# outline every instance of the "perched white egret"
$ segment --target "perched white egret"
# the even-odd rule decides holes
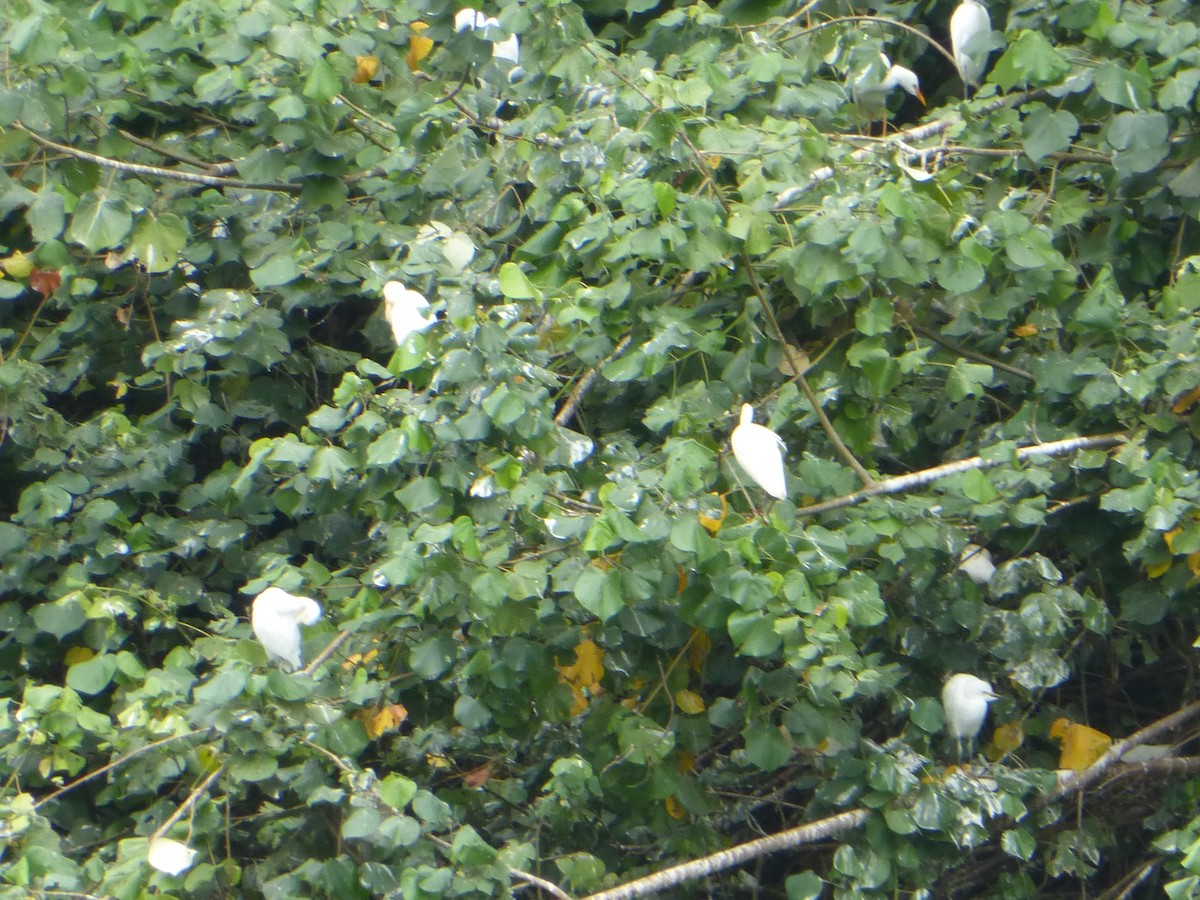
[[[401,346],[410,335],[424,330],[435,324],[437,320],[429,311],[430,305],[424,296],[418,292],[409,289],[399,281],[388,281],[383,288],[385,318],[391,327],[397,346]]]
[[[496,18],[487,16],[483,13],[472,8],[463,8],[455,15],[455,31],[460,32],[468,30],[484,30],[490,28],[500,29],[500,22]],[[509,61],[515,65],[519,64],[519,39],[515,34],[504,40],[494,42],[492,46],[492,53],[493,59]]]
[[[972,543],[966,545],[961,554],[958,569],[969,577],[975,584],[984,585],[990,582],[996,570],[991,554],[987,549]]]
[[[990,17],[987,9],[980,0],[962,0],[953,13],[950,20],[950,33],[953,57],[964,84],[973,86],[978,85],[984,72],[989,50],[979,45],[979,36],[988,34],[991,29]]]
[[[955,673],[948,678],[942,690],[942,702],[949,732],[957,741],[959,758],[963,757],[964,741],[969,745],[974,743],[988,712],[988,704],[998,698],[989,683],[971,674]]]
[[[911,70],[903,66],[892,64],[887,56],[881,52],[879,64],[872,64],[854,76],[850,84],[852,98],[870,122],[885,118],[887,113],[886,101],[892,90],[898,87],[910,95],[915,97],[924,105],[925,99],[921,91],[917,75]]]
[[[753,408],[749,403],[741,406],[740,423],[732,432],[730,441],[734,456],[741,467],[754,482],[772,496],[781,499],[786,498],[787,492],[783,459],[786,446],[780,437],[769,428],[753,423]]]
[[[321,617],[321,607],[314,599],[295,595],[275,586],[266,589],[255,598],[252,605],[251,621],[253,632],[267,652],[268,657],[278,659],[286,663],[293,669],[301,668],[301,644],[300,625],[314,625]]]
[[[190,868],[198,852],[183,843],[170,838],[160,837],[154,837],[149,841],[148,850],[148,861],[152,867],[169,875],[178,875]]]

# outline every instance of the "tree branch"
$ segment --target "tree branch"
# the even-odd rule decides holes
[[[987,459],[977,456],[960,460],[879,482],[860,491],[815,504],[798,508],[795,514],[808,516],[856,505],[878,495],[895,494],[926,485],[943,478],[971,470],[993,468],[1010,463],[1009,459]],[[1018,448],[1015,455],[1017,460],[1022,462],[1038,456],[1057,456],[1084,449],[1114,446],[1125,442],[1128,438],[1122,434],[1077,437]]]
[[[660,892],[689,880],[711,875],[765,855],[836,836],[860,826],[870,817],[869,810],[855,809],[776,834],[750,841],[700,859],[690,861],[608,890],[588,896],[582,900],[628,900]]]
[[[298,195],[303,187],[298,184],[276,183],[258,184],[228,177],[185,172],[156,166],[125,162],[108,158],[45,138],[18,122],[13,125],[30,136],[39,145],[103,167],[126,173],[180,181],[216,187],[279,192]]]

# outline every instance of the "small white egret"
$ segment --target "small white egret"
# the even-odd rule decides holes
[[[424,330],[435,324],[437,320],[429,311],[430,305],[424,296],[418,292],[409,289],[399,281],[389,281],[383,286],[384,305],[384,315],[390,326],[397,346],[401,346],[409,336]]]
[[[979,585],[985,585],[990,582],[996,570],[991,554],[987,549],[972,543],[966,545],[961,554],[958,569],[965,574],[974,582]]]
[[[468,30],[484,30],[490,28],[500,29],[500,22],[496,18],[487,16],[483,13],[472,8],[463,8],[455,15],[455,31],[460,32]],[[509,61],[515,65],[519,64],[519,39],[515,34],[504,40],[494,42],[492,46],[492,53],[493,59]]]
[[[151,866],[157,870],[173,876],[178,875],[190,868],[198,852],[183,843],[169,838],[161,837],[155,837],[150,840],[148,847],[148,860]]]
[[[786,446],[780,437],[769,428],[753,423],[753,408],[749,403],[741,406],[740,423],[732,432],[730,441],[735,459],[750,478],[770,495],[779,499],[787,498],[787,490],[783,459]]]
[[[969,745],[974,743],[988,712],[988,704],[998,698],[989,683],[973,675],[965,673],[955,673],[948,678],[942,690],[942,702],[949,732],[957,743],[960,760],[963,756],[964,741]]]
[[[979,45],[980,36],[988,34],[992,28],[988,9],[978,0],[962,0],[953,13],[950,20],[950,35],[954,60],[964,84],[972,86],[978,85],[984,72],[989,50]]]
[[[886,99],[897,86],[910,95],[915,97],[924,105],[925,99],[921,91],[917,75],[911,70],[903,66],[892,64],[887,56],[881,52],[879,65],[870,65],[853,77],[850,86],[852,98],[870,122],[886,118],[887,112]]]
[[[314,625],[321,617],[321,607],[314,599],[295,595],[275,586],[263,590],[254,600],[252,606],[251,621],[253,632],[267,652],[269,658],[279,659],[295,670],[301,667],[301,644],[300,625]]]

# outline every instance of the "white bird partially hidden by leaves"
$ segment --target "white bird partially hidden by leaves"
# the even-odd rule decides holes
[[[850,86],[852,98],[869,121],[875,121],[886,117],[887,110],[886,101],[892,90],[898,87],[925,105],[925,99],[921,91],[918,77],[912,70],[897,64],[892,64],[888,57],[881,51],[878,64],[869,65],[853,77]]]
[[[163,837],[154,837],[149,841],[148,850],[148,860],[151,866],[157,870],[173,876],[178,875],[190,868],[194,861],[197,851],[174,839]]]
[[[251,621],[253,632],[267,652],[269,658],[281,660],[293,670],[302,667],[300,625],[312,626],[321,618],[321,606],[311,598],[294,595],[280,588],[272,586],[258,594],[252,603]]]
[[[422,331],[436,324],[436,318],[430,312],[430,305],[425,297],[418,292],[409,289],[399,281],[389,281],[383,286],[384,306],[384,315],[392,330],[393,336],[398,347],[411,335]]]
[[[987,8],[978,0],[962,0],[951,16],[950,23],[950,34],[953,57],[964,84],[974,87],[980,83],[990,51],[983,39],[991,30],[991,22]]]
[[[773,497],[783,500],[787,495],[786,479],[783,460],[786,447],[781,438],[774,431],[753,422],[753,407],[749,404],[742,404],[739,424],[732,432],[730,441],[734,456],[740,466],[755,483]]]
[[[487,16],[483,13],[472,8],[463,8],[455,15],[455,31],[460,32],[468,30],[485,30],[489,28],[501,29],[499,19]],[[514,34],[508,38],[500,41],[492,42],[492,54],[494,60],[507,60],[515,65],[519,65],[519,38]]]
[[[965,574],[975,583],[979,585],[985,585],[990,582],[996,571],[996,567],[988,550],[976,544],[971,543],[966,545],[961,554],[958,569]]]
[[[964,743],[973,744],[986,718],[989,704],[998,698],[989,683],[973,675],[965,673],[955,673],[948,678],[942,690],[942,702],[949,733],[957,742],[959,759],[963,758]]]

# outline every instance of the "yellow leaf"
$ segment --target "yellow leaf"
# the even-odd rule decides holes
[[[560,674],[569,684],[582,689],[590,689],[598,685],[605,672],[603,664],[604,651],[590,639],[585,639],[575,647],[576,662],[566,665],[555,665]]]
[[[1181,414],[1186,412],[1200,400],[1200,387],[1196,387],[1186,392],[1175,401],[1172,407],[1172,411],[1176,414]]]
[[[664,804],[668,815],[674,819],[681,820],[686,817],[686,812],[681,803],[674,796],[670,796],[665,799]]]
[[[369,83],[375,76],[378,70],[379,64],[378,58],[373,55],[363,55],[355,57],[355,70],[351,81],[356,84],[360,84]]]
[[[426,764],[433,769],[442,769],[451,767],[451,763],[446,757],[435,754],[426,754]]]
[[[687,652],[687,665],[694,672],[698,673],[702,671],[712,646],[712,642],[707,633],[697,628],[693,628],[691,634]]]
[[[687,589],[689,581],[687,571],[681,566],[677,566],[677,594],[681,594]]]
[[[720,529],[722,524],[725,519],[728,512],[728,503],[724,494],[713,494],[709,496],[717,496],[720,503],[720,510],[717,515],[711,516],[707,514],[708,510],[702,509],[698,514],[700,524],[711,534],[716,534]]]
[[[1171,553],[1175,553],[1174,546],[1174,541],[1183,531],[1183,527],[1177,527],[1163,534],[1164,541],[1168,549]]]
[[[422,37],[421,33],[429,27],[427,23],[418,20],[411,23],[410,28],[412,34],[409,40],[409,50],[405,57],[408,67],[414,72],[418,70],[420,62],[432,51],[434,43],[431,39]]]
[[[77,663],[83,662],[93,658],[95,654],[91,649],[84,647],[71,647],[66,652],[64,656],[64,662],[68,667]]]
[[[675,692],[675,702],[679,709],[688,714],[699,714],[705,711],[705,705],[703,699],[697,694],[690,690],[683,689]]]
[[[1013,331],[1014,336],[1022,338],[1032,337],[1037,334],[1039,330],[1038,326],[1027,323],[1016,327]]]
[[[1051,726],[1048,736],[1061,742],[1059,768],[1077,771],[1085,770],[1097,761],[1112,745],[1113,739],[1106,734],[1083,724],[1073,722],[1065,718],[1058,718]]]
[[[364,728],[372,739],[377,738],[388,732],[396,730],[407,717],[407,710],[402,704],[391,704],[373,712],[364,712]]]
[[[0,261],[0,266],[9,276],[19,279],[27,278],[33,270],[33,263],[20,251],[16,251],[12,255],[5,259]]]
[[[996,761],[1018,749],[1023,743],[1024,733],[1021,721],[1012,721],[996,726],[986,750],[986,754],[990,760]]]
[[[1195,575],[1200,576],[1200,552],[1194,552],[1187,557],[1187,564],[1190,571]]]
[[[1166,573],[1170,569],[1171,563],[1169,559],[1163,562],[1151,564],[1146,567],[1147,576],[1151,579],[1157,579]]]
[[[677,750],[677,771],[682,774],[692,774],[695,770],[696,758],[696,754],[689,751]]]

